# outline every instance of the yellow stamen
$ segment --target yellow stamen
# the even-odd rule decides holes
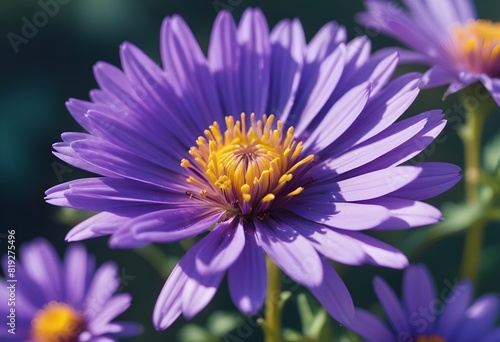
[[[470,21],[463,25],[458,24],[454,25],[452,29],[453,33],[454,49],[453,53],[459,61],[471,71],[476,72],[495,74],[499,72],[499,61],[498,59],[500,51],[500,23],[492,22],[488,20],[479,20],[475,21]]]
[[[84,318],[71,307],[63,303],[51,302],[37,313],[31,323],[32,327],[31,332],[32,340],[38,342],[56,342],[63,341],[74,342],[78,341],[78,337],[84,328]]]
[[[271,193],[268,194],[262,198],[262,202],[269,202],[275,199],[275,195]]]
[[[313,161],[315,156],[311,155],[301,158],[303,144],[294,140],[294,130],[291,126],[284,133],[284,124],[279,120],[275,123],[275,115],[264,115],[260,121],[255,118],[255,114],[251,113],[249,123],[246,122],[246,114],[242,113],[239,120],[235,120],[231,115],[225,118],[226,129],[223,133],[218,123],[214,122],[205,132],[205,137],[199,137],[196,141],[196,145],[189,150],[190,160],[182,159],[181,166],[187,170],[189,174],[188,182],[196,187],[202,198],[209,198],[230,211],[239,211],[244,214],[248,214],[253,208],[267,208],[279,196],[289,197],[297,195],[303,190],[294,178],[294,174],[300,168]],[[290,188],[294,183],[296,188]]]

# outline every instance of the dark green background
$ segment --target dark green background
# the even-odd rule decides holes
[[[123,41],[133,42],[154,59],[159,62],[159,31],[163,17],[177,13],[183,16],[194,32],[202,47],[206,51],[212,24],[217,13],[211,1],[168,0],[69,0],[27,44],[21,44],[16,55],[7,38],[9,31],[20,35],[23,17],[30,19],[41,9],[37,1],[1,0],[0,5],[0,144],[1,217],[0,234],[15,228],[18,245],[40,235],[52,241],[61,254],[65,247],[64,236],[71,227],[58,208],[45,204],[42,192],[60,182],[54,169],[64,166],[51,153],[51,144],[58,141],[61,132],[81,130],[66,111],[64,104],[69,97],[88,99],[88,91],[96,87],[92,72],[92,65],[100,60],[119,65],[118,48]],[[133,294],[135,300],[130,310],[124,315],[126,319],[137,320],[145,325],[146,334],[130,341],[157,341],[174,340],[178,329],[186,323],[183,319],[178,320],[168,331],[158,333],[151,327],[151,314],[156,297],[164,282],[149,264],[132,251],[111,250],[106,247],[106,238],[84,242],[89,250],[97,255],[99,263],[112,259],[120,263],[127,275],[134,276],[123,290]],[[355,23],[352,16],[363,9],[362,1],[267,1],[233,0],[233,14],[238,20],[246,7],[261,7],[272,28],[281,18],[299,17],[309,40],[322,25],[331,19],[346,25],[350,40],[365,29]],[[458,270],[464,235],[457,235],[434,244],[422,254],[412,257],[412,261],[425,262],[430,268],[440,288],[445,279],[453,280]],[[399,291],[401,272],[367,266],[353,268],[339,267],[357,303],[366,308],[375,301],[370,281],[376,273],[390,280]],[[496,275],[500,266],[500,236],[497,225],[488,228],[479,292],[500,290],[500,280]],[[462,163],[462,147],[455,130],[450,127],[443,133],[449,138],[424,159]],[[451,97],[445,102],[440,101],[444,88],[424,91],[410,110],[410,114],[430,109],[451,107],[458,99]],[[220,310],[233,310],[225,283],[212,302],[194,321],[202,325],[211,311]],[[477,2],[480,16],[500,20],[500,5],[494,0]],[[463,184],[459,183],[452,191],[433,200],[433,204],[439,206],[446,201],[460,201],[463,196]],[[293,298],[287,306],[284,325],[298,329]],[[397,246],[407,236],[407,232],[393,232],[382,237]],[[64,182],[88,175],[79,170],[71,168],[61,176]],[[494,134],[500,124],[497,113],[488,124],[485,140]],[[392,40],[380,35],[374,35],[374,49],[393,44]],[[167,254],[176,257],[182,255],[182,248],[175,244],[161,247]],[[261,335],[257,332],[246,341],[258,341]],[[412,69],[404,66],[401,72]],[[0,253],[5,253],[5,243]]]

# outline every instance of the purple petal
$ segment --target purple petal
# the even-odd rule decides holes
[[[206,230],[212,225],[219,221],[223,213],[208,213],[205,211],[200,211],[199,208],[181,208],[177,209],[169,209],[153,212],[134,218],[127,222],[124,229],[133,232],[134,237],[139,240],[151,242],[171,242],[195,236]]]
[[[84,313],[87,318],[92,319],[101,312],[115,292],[120,284],[120,281],[118,275],[118,268],[116,264],[111,262],[109,262],[100,266],[95,273],[88,290],[84,304]]]
[[[271,50],[269,38],[269,29],[265,18],[262,12],[258,9],[247,9],[243,14],[239,25],[237,34],[238,42],[241,48],[240,63],[240,76],[243,107],[239,110],[248,113],[255,113],[259,116],[264,114],[266,105],[268,100],[270,79],[270,70],[271,62],[270,58]]]
[[[399,58],[398,53],[385,54],[379,53],[374,54],[349,77],[344,79],[344,82],[339,82],[338,89],[349,89],[367,81],[372,84],[372,95],[376,94],[385,86],[392,76],[397,65]]]
[[[172,129],[168,130],[162,127],[161,121],[172,121],[168,118],[161,118],[161,120],[154,120],[153,116],[148,114],[148,121],[152,121],[155,128],[151,128],[151,123],[148,128],[142,119],[134,120],[128,117],[126,112],[121,115],[110,115],[102,111],[90,110],[85,114],[93,128],[93,134],[96,136],[101,136],[111,143],[116,145],[133,154],[141,157],[173,172],[179,171],[179,162],[178,155],[171,152],[176,150],[185,149],[187,144],[192,144],[191,139],[186,139],[186,144],[179,143],[175,136],[169,139],[169,145],[163,146],[150,137],[167,132],[173,136]],[[171,125],[176,127],[173,130],[177,132],[181,131],[181,125]],[[192,134],[187,133],[178,135],[191,138]],[[164,111],[159,108],[158,112]]]
[[[433,143],[439,134],[444,128],[446,124],[446,121],[441,119],[442,117],[441,111],[431,111],[412,117],[416,119],[423,116],[427,117],[424,128],[415,135],[400,145],[396,147],[389,153],[362,166],[348,173],[349,176],[354,176],[381,169],[396,166],[409,160],[417,155]],[[433,152],[432,147],[424,153],[429,154]],[[398,123],[391,126],[399,127]],[[404,124],[406,120],[400,122]],[[425,154],[421,157],[424,158]]]
[[[111,234],[120,226],[124,224],[130,218],[126,217],[122,217],[114,214],[103,212],[98,214],[97,214],[79,224],[69,231],[65,238],[67,242],[79,241],[102,236]]]
[[[36,239],[31,243],[21,247],[20,253],[24,259],[22,263],[24,270],[31,280],[37,284],[47,300],[47,302],[52,300],[59,301],[63,301],[64,292],[64,288],[61,262],[56,252],[50,243],[43,239]]]
[[[483,84],[489,92],[492,97],[496,103],[500,106],[500,79],[496,78],[495,79],[488,77],[490,76],[483,75],[481,79]]]
[[[176,184],[172,179],[178,179],[183,184],[181,175],[171,171],[142,158],[105,141],[76,141],[70,145],[83,159],[96,166],[113,173],[116,175],[173,190],[178,190],[182,191],[183,187]]]
[[[353,201],[366,200],[383,196],[390,193],[395,192],[413,182],[414,183],[418,182],[421,178],[422,169],[418,167],[406,166],[402,166],[376,171],[352,178],[336,182],[339,188],[338,192],[340,196],[338,200]],[[402,193],[401,189],[398,193]]]
[[[297,89],[299,84],[306,46],[304,32],[298,18],[291,21],[285,20],[278,23],[274,28],[270,36],[271,46],[271,74],[269,92],[268,109],[268,113],[272,113],[277,115],[279,119],[285,122],[295,100]]]
[[[369,342],[378,342],[382,341],[387,342],[398,342],[394,335],[382,321],[380,318],[369,312],[359,308],[355,308],[355,317],[353,323],[348,327],[364,338]]]
[[[248,315],[253,315],[262,307],[266,294],[266,287],[267,278],[265,257],[262,248],[256,243],[255,236],[250,230],[246,229],[245,245],[243,250],[239,257],[229,269],[228,276],[229,288],[231,297],[234,303],[240,311]]]
[[[423,75],[421,85],[424,88],[431,88],[441,86],[449,83],[457,79],[456,73],[448,69],[446,69],[440,66],[435,66],[431,68]]]
[[[442,215],[440,211],[434,207],[426,203],[417,201],[407,200],[399,198],[384,197],[368,201],[365,203],[375,204],[387,208],[390,212],[390,218],[378,226],[374,227],[374,229],[381,230],[387,230],[404,229],[428,225],[436,223],[442,219]]]
[[[364,83],[351,89],[334,104],[320,123],[318,128],[308,137],[305,144],[306,148],[312,144],[315,151],[316,150],[320,150],[328,146],[333,142],[348,129],[362,111],[369,97],[371,89],[371,83]]]
[[[497,319],[500,307],[500,299],[497,295],[491,294],[485,294],[478,299],[466,310],[464,318],[460,324],[459,328],[455,332],[453,336],[459,342],[471,341],[480,336],[484,336],[493,326],[496,319]]]
[[[346,235],[356,240],[365,254],[365,258],[364,262],[380,266],[389,267],[399,269],[405,268],[408,264],[408,260],[403,253],[394,247],[363,233],[357,232],[345,232]]]
[[[392,125],[409,107],[413,102],[419,93],[418,83],[420,79],[420,75],[415,73],[410,73],[397,78],[384,87],[379,93],[372,95],[364,109],[356,121],[337,142],[334,152],[339,153],[344,151],[376,135]]]
[[[113,325],[108,324],[119,315],[128,309],[131,303],[132,298],[131,295],[125,293],[123,294],[119,294],[111,298],[107,301],[105,306],[95,315],[89,323],[89,327],[88,328],[93,334],[97,335],[109,333],[119,332],[121,327],[119,326],[115,326],[116,331],[112,331]]]
[[[348,326],[352,323],[355,313],[354,305],[350,294],[347,288],[341,278],[333,268],[326,260],[322,260],[323,272],[323,277],[322,282],[318,285],[312,286],[308,286],[308,288],[321,304],[330,314],[335,319],[342,324]]]
[[[320,258],[316,251],[308,240],[298,233],[290,226],[285,222],[268,219],[262,221],[255,219],[256,234],[258,241],[268,255],[289,277],[298,283],[307,287],[318,286],[323,282],[323,271]]]
[[[407,316],[401,304],[395,294],[385,281],[381,278],[375,277],[374,282],[373,280],[374,289],[378,298],[392,325],[398,334],[405,333],[411,334],[412,330],[409,325]]]
[[[241,85],[239,71],[241,50],[237,40],[237,29],[231,14],[226,11],[221,11],[218,15],[216,19],[212,30],[208,52],[210,68],[213,74],[218,92],[225,95],[220,97],[224,115],[237,115],[242,112]]]
[[[197,270],[201,276],[207,276],[227,270],[239,257],[245,245],[245,235],[243,227],[237,220],[233,220],[220,223],[207,236],[203,238],[203,248],[200,248],[196,256],[196,266]]]
[[[438,195],[448,190],[461,179],[460,168],[453,164],[433,162],[419,164],[418,168],[421,169],[421,173],[418,177],[408,184],[395,191],[391,195],[391,197],[399,197],[414,200],[424,200]]]
[[[185,318],[190,319],[200,312],[208,304],[215,294],[224,275],[224,272],[219,272],[208,275],[201,278],[193,278],[189,277],[186,283],[182,296],[182,311]],[[191,269],[185,270],[189,275]]]
[[[364,2],[369,12],[359,14],[356,19],[360,22],[368,26],[372,29],[377,29],[384,33],[401,41],[415,50],[428,53],[432,53],[435,48],[433,42],[435,41],[426,36],[405,13],[399,12],[397,16],[393,14],[394,8],[390,2],[374,0],[368,0]]]
[[[331,203],[318,201],[318,202],[307,201],[291,204],[287,209],[300,216],[309,220],[337,228],[349,230],[363,230],[373,228],[390,218],[390,212],[385,208],[381,206],[365,204],[339,202]],[[362,217],[358,214],[362,212]]]
[[[162,26],[161,33],[161,55],[163,67],[177,91],[182,92],[183,104],[190,115],[182,116],[187,125],[198,125],[189,119],[195,117],[199,127],[208,127],[214,120],[223,119],[216,87],[215,82],[208,68],[208,64],[204,55],[192,32],[182,18],[177,15],[165,18]],[[194,143],[196,134],[192,138]]]
[[[403,300],[408,317],[419,315],[421,311],[418,311],[422,308],[430,308],[436,299],[437,301],[436,294],[432,277],[426,267],[422,265],[412,265],[404,272],[403,283]],[[431,319],[427,319],[426,325],[417,329],[417,333],[428,335],[432,333],[436,316]]]
[[[338,46],[346,41],[347,35],[346,31],[344,27],[335,22],[328,22],[316,33],[307,46],[307,55],[306,57],[307,63],[312,64],[319,63],[332,53]]]
[[[354,148],[348,151],[339,157],[332,160],[326,163],[327,167],[335,171],[336,173],[341,174],[368,163],[390,152],[406,142],[419,133],[425,126],[429,120],[435,119],[427,117],[434,114],[440,118],[443,116],[435,112],[412,117],[393,125],[384,131]]]
[[[182,295],[188,278],[184,270],[187,264],[192,264],[194,261],[195,251],[194,249],[190,249],[179,262],[172,271],[162,289],[156,301],[153,313],[153,321],[154,325],[157,330],[163,330],[169,327],[181,314],[181,309]]]
[[[299,218],[294,216],[296,214],[287,213],[284,218],[279,218],[283,221],[287,217],[295,217],[294,229],[309,240],[318,252],[328,258],[344,264],[353,265],[359,265],[365,262],[365,254],[358,242],[354,239],[340,231],[333,230],[317,223]]]
[[[82,245],[76,244],[71,244],[67,250],[64,260],[65,286],[65,296],[68,304],[74,306],[80,305],[83,300],[92,278],[95,268],[95,258],[92,256],[87,254],[85,249]]]
[[[500,341],[500,328],[498,328],[488,333],[487,336],[480,342],[496,342]]]
[[[447,289],[442,291],[442,293],[448,293],[445,298],[446,306],[438,321],[436,330],[440,335],[447,339],[450,339],[454,332],[458,329],[460,324],[472,298],[473,291],[473,287],[470,281],[466,280],[461,282],[454,287],[450,287],[450,283],[447,284]]]
[[[345,60],[345,45],[340,45],[337,49],[318,64],[313,64],[305,65],[302,74],[294,105],[289,119],[290,123],[295,126],[295,134],[297,136],[304,132],[330,97],[338,82],[343,72]]]

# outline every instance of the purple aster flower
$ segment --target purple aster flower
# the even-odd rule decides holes
[[[42,239],[38,239],[32,242],[22,245],[15,261],[15,269],[14,278],[0,279],[0,299],[2,303],[0,307],[1,323],[0,338],[3,341],[47,342],[61,341],[74,342],[92,342],[117,341],[118,337],[136,336],[142,330],[138,324],[130,322],[117,322],[113,320],[130,306],[131,296],[125,293],[114,295],[120,283],[116,264],[109,262],[95,270],[95,258],[88,254],[82,245],[73,245],[69,247],[62,263],[50,243]],[[8,256],[3,257],[4,275],[9,275]]]
[[[70,100],[67,105],[73,116],[89,133],[64,133],[63,142],[55,144],[56,155],[74,166],[96,173],[101,177],[77,180],[56,186],[46,193],[50,204],[101,212],[74,228],[66,237],[70,242],[109,234],[111,247],[135,247],[151,243],[171,242],[209,232],[204,238],[189,250],[171,274],[159,296],[153,315],[155,327],[163,330],[182,314],[189,319],[202,310],[214,295],[227,270],[231,299],[242,312],[253,315],[262,307],[266,291],[266,254],[293,280],[309,289],[337,321],[349,323],[355,312],[349,292],[326,258],[351,265],[367,263],[397,268],[406,267],[407,259],[400,251],[365,234],[365,230],[402,229],[434,223],[442,218],[439,211],[420,201],[445,191],[460,179],[459,168],[450,164],[426,163],[416,166],[400,166],[429,145],[445,125],[440,111],[432,111],[395,123],[418,95],[419,74],[409,74],[390,80],[398,60],[397,53],[370,55],[370,41],[362,37],[347,43],[345,29],[333,22],[326,24],[308,44],[298,19],[282,21],[270,32],[261,10],[247,9],[237,27],[229,12],[221,12],[214,23],[207,59],[185,22],[178,15],[165,19],[162,29],[161,50],[163,68],[159,67],[133,45],[126,43],[120,48],[123,71],[102,62],[95,66],[95,76],[101,89],[90,92],[92,101]]]
[[[494,323],[500,313],[500,298],[496,295],[491,294],[483,295],[471,304],[473,289],[471,283],[467,280],[454,284],[448,280],[444,281],[446,288],[436,292],[430,273],[424,265],[412,265],[404,272],[402,295],[403,299],[399,301],[395,294],[384,280],[378,277],[374,279],[373,283],[376,294],[390,322],[390,327],[384,324],[381,319],[369,312],[362,309],[356,308],[356,318],[351,326],[353,330],[371,342],[489,342],[500,342],[500,328],[493,328]]]
[[[425,0],[421,1],[405,0],[406,10],[388,0],[365,0],[368,11],[359,15],[357,20],[373,29],[378,30],[401,41],[414,51],[399,50],[401,54],[401,62],[420,63],[432,66],[422,78],[422,87],[432,87],[450,84],[447,93],[454,93],[475,82],[481,81],[496,102],[500,106],[500,23],[494,23],[488,20],[478,19],[473,4],[471,0]]]

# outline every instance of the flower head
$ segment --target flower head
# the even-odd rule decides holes
[[[86,253],[85,248],[79,245],[69,246],[62,264],[51,244],[41,238],[22,246],[18,254],[19,258],[15,260],[14,278],[0,279],[0,298],[4,304],[0,308],[3,325],[0,334],[1,341],[21,341],[44,342],[66,341],[71,342],[118,341],[116,337],[126,337],[140,334],[141,328],[137,323],[112,321],[129,307],[132,297],[128,294],[113,295],[120,284],[117,272],[117,266],[113,263],[106,263],[95,270],[95,259]],[[7,271],[11,267],[6,256],[3,263],[5,276],[12,273]],[[13,316],[15,324],[9,325]],[[13,328],[14,333],[7,331]]]
[[[266,290],[265,253],[293,280],[309,288],[333,316],[341,322],[349,322],[354,313],[353,303],[345,286],[326,258],[352,265],[367,263],[398,268],[407,266],[407,258],[396,249],[365,234],[368,229],[403,229],[434,223],[442,217],[439,211],[420,201],[445,191],[460,179],[457,166],[440,163],[401,166],[431,143],[445,125],[440,112],[432,111],[395,123],[419,93],[419,74],[409,74],[390,80],[398,59],[397,53],[370,56],[370,43],[364,36],[346,43],[344,28],[328,22],[307,45],[298,19],[281,21],[270,33],[261,10],[247,9],[237,27],[229,12],[221,12],[214,24],[207,59],[184,21],[178,15],[165,19],[162,30],[161,46],[163,70],[128,42],[121,47],[123,71],[101,62],[95,67],[95,74],[101,89],[91,92],[92,101],[69,100],[68,107],[73,116],[89,133],[64,133],[62,143],[55,144],[56,155],[71,164],[100,175],[59,185],[47,191],[47,201],[52,204],[102,212],[73,228],[66,238],[71,241],[111,234],[110,244],[114,247],[134,247],[156,242],[171,242],[209,232],[206,236],[188,251],[169,277],[158,299],[153,316],[156,327],[163,330],[182,314],[188,319],[198,313],[211,299],[227,270],[231,296],[236,306],[244,313],[254,314],[262,307]]]
[[[500,105],[500,24],[482,19],[478,19],[473,4],[471,0],[449,0],[421,1],[405,0],[406,10],[387,0],[365,0],[368,11],[359,15],[358,20],[372,29],[378,30],[399,40],[409,47],[414,51],[400,50],[402,62],[415,62],[432,66],[425,74],[422,81],[422,86],[431,87],[450,84],[447,93],[454,93],[475,82],[482,82],[495,101]]]
[[[473,289],[471,283],[466,280],[454,284],[448,280],[444,281],[446,288],[436,292],[430,273],[424,265],[412,265],[404,272],[402,295],[402,301],[398,300],[395,294],[384,280],[378,277],[374,278],[374,288],[379,301],[387,315],[390,323],[390,327],[386,325],[375,315],[362,309],[356,308],[356,317],[351,328],[369,341],[378,342],[467,342],[471,341],[484,342],[491,342],[500,341],[500,328],[494,328],[493,325],[498,316],[500,309],[500,297],[492,294],[484,295],[471,304]]]

